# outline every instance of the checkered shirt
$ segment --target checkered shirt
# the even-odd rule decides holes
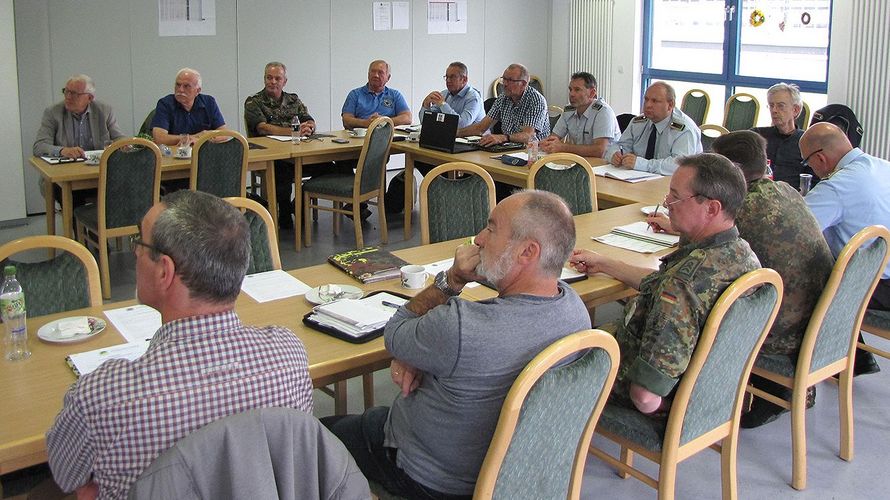
[[[64,491],[71,491],[93,479],[99,484],[99,498],[125,498],[131,485],[159,454],[196,429],[229,415],[260,407],[291,407],[311,413],[313,408],[307,356],[302,343],[291,330],[273,326],[258,328],[244,325],[233,311],[181,319],[164,324],[155,334],[146,353],[136,361],[108,360],[94,372],[80,378],[65,395],[63,408],[46,436],[49,463],[55,480]]]
[[[493,104],[487,116],[494,121],[500,121],[503,133],[512,134],[521,132],[524,127],[533,127],[539,140],[543,139],[550,135],[550,127],[546,99],[533,87],[528,86],[517,104],[505,94],[498,97]]]

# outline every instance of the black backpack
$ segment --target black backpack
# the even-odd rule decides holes
[[[845,132],[853,147],[859,147],[864,133],[863,129],[854,112],[848,107],[842,104],[830,104],[814,112],[810,124],[811,125],[821,122],[828,122],[837,126]]]

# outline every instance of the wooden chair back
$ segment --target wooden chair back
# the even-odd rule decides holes
[[[423,245],[461,237],[475,235],[485,227],[490,211],[496,206],[495,185],[489,173],[477,165],[466,162],[449,162],[436,167],[423,177],[419,193],[420,207],[421,241]],[[470,175],[462,178],[449,179],[441,175],[463,172]],[[431,188],[435,194],[439,187],[443,190],[440,196],[430,196]],[[477,179],[485,186],[484,192],[479,192]],[[436,219],[431,224],[431,217]]]
[[[234,130],[225,129],[204,132],[193,147],[189,180],[189,189],[207,192],[219,197],[245,197],[249,146],[244,136]]]
[[[592,167],[588,161],[584,158],[572,153],[554,153],[545,156],[534,163],[529,169],[527,185],[528,189],[541,189],[552,192],[561,196],[571,208],[573,215],[577,215],[597,211],[596,184],[595,176]],[[566,168],[557,170],[548,165],[566,166]]]

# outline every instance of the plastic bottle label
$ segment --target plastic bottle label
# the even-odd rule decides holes
[[[2,317],[4,321],[8,318],[21,314],[24,314],[26,310],[24,294],[20,292],[16,294],[8,294],[0,297],[0,311],[2,311]]]

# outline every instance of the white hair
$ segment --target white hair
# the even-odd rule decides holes
[[[95,87],[94,82],[92,78],[84,74],[78,74],[71,76],[68,80],[68,82],[83,82],[85,86],[84,93],[86,93],[95,96]]]
[[[178,78],[185,73],[193,73],[197,80],[197,87],[202,88],[202,78],[200,73],[196,70],[191,68],[186,67],[181,69],[177,72],[176,78]]]

